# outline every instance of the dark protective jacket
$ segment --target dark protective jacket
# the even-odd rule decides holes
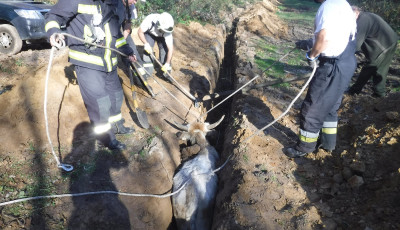
[[[394,45],[397,41],[399,39],[395,31],[379,16],[375,14],[368,12],[361,12],[357,20],[357,32],[356,36],[357,44],[356,48],[359,52],[360,49],[370,61],[375,61],[379,55],[386,51]]]
[[[133,50],[127,44],[121,32],[117,10],[117,0],[59,0],[45,16],[46,22],[45,28],[49,37],[54,33],[65,32],[60,29],[66,26],[66,32],[77,37],[82,39],[86,39],[94,34],[93,26],[94,15],[102,14],[101,22],[98,26],[103,30],[105,37],[97,44],[116,49],[127,55],[133,55]],[[73,64],[101,71],[110,72],[116,69],[117,65],[117,53],[108,49],[91,46],[75,39],[66,36],[66,42],[70,49],[69,54],[69,61]]]

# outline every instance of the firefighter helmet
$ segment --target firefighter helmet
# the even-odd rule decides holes
[[[173,32],[174,20],[172,16],[168,13],[166,12],[162,12],[164,13],[160,14],[158,22],[158,29],[159,29],[164,33],[171,33]]]

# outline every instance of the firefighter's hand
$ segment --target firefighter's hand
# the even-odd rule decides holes
[[[306,51],[306,55],[307,61],[309,66],[314,69],[314,67],[318,67],[319,62],[318,61],[318,56],[311,58],[310,56],[309,58],[310,52],[311,51],[307,52]]]
[[[65,39],[64,35],[55,33],[50,36],[50,42],[51,46],[53,46],[57,48],[60,48],[65,47]]]
[[[132,55],[128,56],[130,62],[136,62],[137,60],[136,55]]]
[[[152,48],[149,43],[145,43],[144,45],[144,49],[148,54],[152,54]]]
[[[172,69],[170,64],[169,63],[165,63],[162,67],[161,69],[165,74],[166,72],[170,73]]]
[[[132,23],[128,21],[124,24],[123,33],[124,38],[127,38],[132,32]]]

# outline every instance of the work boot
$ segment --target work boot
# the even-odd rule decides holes
[[[122,124],[126,121],[124,119],[120,119],[122,120],[112,123],[112,129],[115,134],[129,134],[134,132],[135,130],[135,129],[130,127],[126,127]]]
[[[291,148],[287,148],[284,152],[285,155],[291,158],[296,158],[305,156],[309,153],[302,152],[290,147]]]
[[[126,149],[126,145],[120,142],[116,139],[115,138],[114,134],[106,133],[104,134],[99,135],[95,138],[97,138],[97,144],[98,148],[103,148],[105,147],[109,149],[110,150],[122,150]]]
[[[113,150],[124,150],[126,149],[126,145],[120,142],[116,139],[112,140],[106,147],[108,147],[108,149]]]

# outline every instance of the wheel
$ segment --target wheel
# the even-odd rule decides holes
[[[0,52],[5,54],[12,55],[17,53],[21,51],[22,45],[22,41],[15,27],[11,25],[6,24],[2,24],[1,26],[0,24]]]

